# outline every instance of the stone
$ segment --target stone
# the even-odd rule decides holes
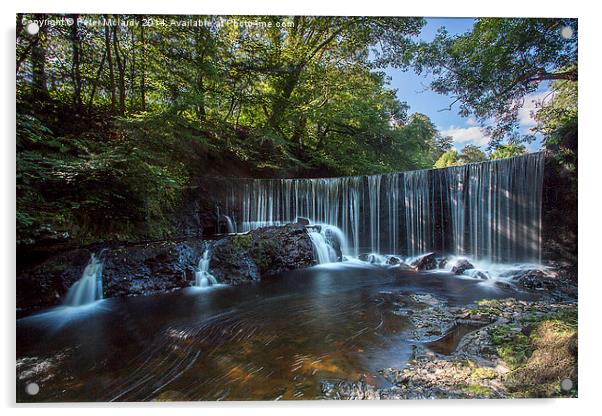
[[[423,255],[418,258],[411,264],[415,269],[419,271],[426,270],[431,270],[436,269],[438,265],[437,260],[435,253],[431,252]]]
[[[474,269],[474,266],[466,259],[458,259],[454,265],[451,270],[454,274],[458,275],[462,275],[466,270]]]

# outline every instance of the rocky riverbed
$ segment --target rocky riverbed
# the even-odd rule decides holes
[[[386,383],[375,383],[373,378],[363,377],[356,381],[342,380],[325,380],[321,385],[323,397],[329,399],[371,399],[498,398],[529,397],[577,397],[577,303],[575,287],[566,281],[561,282],[557,280],[553,288],[564,287],[565,291],[549,291],[537,301],[526,301],[513,299],[491,300],[485,299],[464,307],[451,307],[443,300],[428,294],[400,294],[399,298],[416,304],[410,311],[401,300],[397,313],[411,316],[414,328],[412,333],[415,343],[413,355],[404,368],[384,368],[379,371]]]

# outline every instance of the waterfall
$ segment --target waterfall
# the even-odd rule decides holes
[[[313,246],[315,254],[320,264],[324,264],[333,262],[337,261],[337,257],[335,252],[331,245],[329,244],[321,233],[316,231],[310,231],[309,233]]]
[[[323,264],[336,262],[341,260],[336,248],[340,250],[341,254],[345,252],[347,247],[347,242],[344,234],[338,227],[327,224],[320,224],[309,230],[309,234],[314,250],[315,255],[318,260],[319,264]]]
[[[542,152],[527,155],[454,167],[366,176],[306,179],[242,179],[229,182],[228,199],[223,205],[228,206],[233,218],[242,218],[238,228],[247,231],[266,225],[278,225],[294,222],[297,217],[304,217],[316,224],[336,226],[347,239],[342,249],[344,255],[357,257],[361,253],[397,254],[404,256],[414,256],[430,251],[468,256],[497,262],[512,261],[539,261],[541,250],[541,206],[544,158]]]
[[[89,261],[84,270],[80,279],[71,286],[67,293],[64,304],[70,306],[81,306],[92,303],[103,298],[102,281],[102,273],[103,263],[93,254],[92,254]]]
[[[209,260],[210,262],[209,248],[207,247],[204,251],[202,257],[199,259],[198,268],[195,274],[195,286],[204,288],[215,285],[218,283],[214,276],[209,272]]]

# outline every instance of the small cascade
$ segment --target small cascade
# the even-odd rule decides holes
[[[348,247],[347,240],[342,230],[335,226],[327,224],[315,224],[313,229],[308,230],[313,245],[315,254],[320,264],[330,263],[334,262],[341,261],[344,255],[348,255],[347,251]]]
[[[227,230],[229,234],[233,234],[237,232],[236,223],[232,221],[231,217],[227,215],[224,215],[224,218],[227,226]]]
[[[81,306],[92,303],[103,298],[102,281],[102,273],[103,265],[102,261],[93,254],[92,254],[90,259],[84,270],[80,279],[71,286],[67,293],[64,304],[68,306]]]
[[[327,241],[322,233],[317,231],[310,231],[309,233],[313,246],[315,254],[318,260],[319,264],[324,264],[338,261],[336,253],[334,249]]]
[[[218,283],[214,276],[209,272],[209,263],[210,259],[209,252],[209,248],[206,248],[204,251],[202,256],[199,261],[198,265],[198,269],[195,274],[195,286],[204,288],[212,286]]]

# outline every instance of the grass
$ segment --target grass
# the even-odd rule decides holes
[[[534,312],[521,319],[518,323],[503,324],[493,327],[490,333],[491,340],[495,347],[497,354],[512,369],[503,382],[514,397],[555,397],[563,395],[576,396],[577,392],[576,386],[571,392],[565,393],[560,390],[560,382],[567,377],[576,383],[577,377],[577,306],[568,306],[551,313]]]

